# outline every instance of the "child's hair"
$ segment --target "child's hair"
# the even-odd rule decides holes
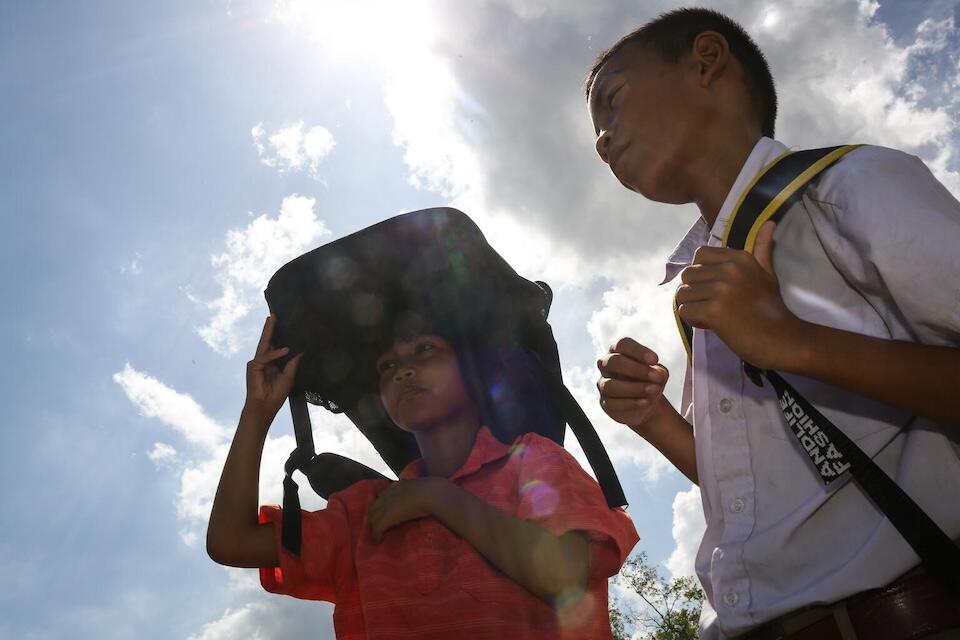
[[[601,66],[627,45],[634,45],[657,52],[668,62],[675,62],[690,49],[697,36],[706,31],[714,31],[721,34],[727,41],[732,55],[743,65],[747,78],[747,88],[764,136],[774,137],[777,108],[777,97],[773,78],[765,57],[757,45],[739,24],[719,12],[702,8],[684,8],[664,13],[623,37],[599,55],[585,82],[587,98]]]

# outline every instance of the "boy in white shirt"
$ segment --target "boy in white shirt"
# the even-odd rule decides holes
[[[652,443],[700,488],[708,525],[695,564],[709,601],[700,624],[703,638],[899,638],[960,637],[960,607],[934,580],[916,570],[917,555],[854,482],[825,490],[788,430],[771,386],[757,387],[744,373],[742,361],[781,373],[892,477],[952,539],[960,538],[960,427],[960,205],[917,158],[891,149],[864,147],[850,153],[812,183],[779,223],[762,226],[753,254],[721,247],[727,219],[755,176],[788,148],[773,139],[777,100],[772,76],[761,52],[741,27],[721,14],[703,9],[683,9],[663,15],[620,40],[598,58],[586,86],[598,154],[623,185],[649,199],[670,204],[696,203],[702,215],[668,260],[666,281],[681,275],[677,298],[680,317],[696,329],[679,412],[661,394],[668,375],[654,352],[630,337],[620,339],[599,362],[601,404],[607,413]]]

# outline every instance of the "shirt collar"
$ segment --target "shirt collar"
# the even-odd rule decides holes
[[[450,476],[451,480],[474,473],[484,465],[503,457],[509,453],[513,447],[497,440],[486,426],[482,426],[478,431],[474,445],[467,459],[461,467]],[[406,480],[425,476],[426,471],[424,462],[422,458],[409,463],[399,474],[399,479]]]
[[[691,264],[694,254],[699,247],[707,244],[711,236],[718,240],[722,240],[723,234],[730,216],[744,191],[759,172],[788,149],[783,143],[767,137],[761,137],[755,145],[740,171],[725,199],[711,230],[702,217],[697,220],[667,259],[664,278],[661,285],[673,280],[682,269]]]

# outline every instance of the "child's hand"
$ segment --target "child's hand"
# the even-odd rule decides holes
[[[271,315],[266,321],[254,358],[246,364],[246,384],[247,388],[246,407],[272,419],[288,396],[292,387],[302,353],[291,359],[281,372],[273,362],[287,353],[288,348],[274,349],[271,340],[276,317]]]
[[[374,542],[379,543],[385,531],[399,524],[431,515],[430,506],[433,492],[439,490],[439,483],[448,482],[443,478],[427,477],[408,480],[402,480],[392,483],[381,492],[368,510],[368,521]]]
[[[729,248],[703,247],[697,250],[692,265],[683,270],[681,277],[683,283],[678,290],[677,299],[680,317],[691,326],[715,332],[740,359],[765,369],[776,369],[784,367],[775,357],[791,353],[789,342],[801,335],[802,323],[786,306],[780,294],[778,281],[773,270],[773,235],[776,223],[766,222],[758,233],[754,254]]]
[[[658,362],[658,354],[628,337],[624,337],[611,347],[609,352],[596,362],[601,375],[597,383],[602,409],[615,421],[640,431],[660,407],[664,387],[669,377],[669,371]]]

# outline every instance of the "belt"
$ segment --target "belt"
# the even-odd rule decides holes
[[[831,606],[814,606],[780,617],[740,636],[735,640],[909,640],[922,638],[934,633],[956,630],[958,634],[943,637],[960,638],[960,606],[934,578],[921,573],[912,572],[886,587],[856,594]]]

